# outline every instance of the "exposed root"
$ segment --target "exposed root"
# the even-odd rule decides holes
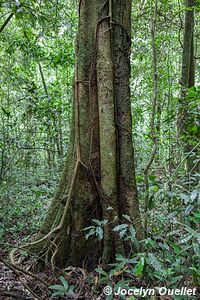
[[[14,263],[12,262],[8,262],[1,258],[0,257],[0,261],[5,264],[5,265],[9,267],[11,266],[17,270],[18,271],[32,277],[40,282],[47,287],[48,287],[48,284],[42,279],[33,273],[29,271],[25,270]],[[12,260],[13,262],[13,257]]]
[[[8,262],[1,258],[0,257],[0,262],[1,262],[8,267],[8,268],[12,270],[15,275],[19,278],[19,280],[22,284],[35,298],[35,299],[42,300],[44,300],[39,296],[22,280],[21,275],[27,275],[32,277],[43,284],[46,288],[48,288],[48,284],[42,279],[38,277],[38,276],[31,272],[23,269],[15,264]]]

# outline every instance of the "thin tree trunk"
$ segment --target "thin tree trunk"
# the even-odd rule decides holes
[[[144,221],[145,237],[147,237],[148,218],[149,196],[149,170],[155,158],[157,152],[158,142],[158,136],[157,138],[158,133],[156,129],[157,129],[155,123],[156,117],[156,113],[158,109],[157,101],[158,93],[158,83],[157,64],[157,60],[156,37],[156,28],[157,6],[157,0],[155,0],[154,7],[153,4],[153,0],[151,3],[151,31],[152,51],[152,55],[153,77],[153,87],[152,108],[152,112],[150,128],[151,132],[152,144],[152,150],[150,154],[150,156],[145,166],[144,171],[145,193],[145,197],[144,214],[145,212]]]
[[[0,33],[3,32],[3,31],[10,21],[14,15],[14,13],[10,13],[8,17],[5,21],[1,26],[0,29]]]
[[[16,4],[16,6],[13,13],[12,11],[4,22],[0,27],[0,33],[4,32],[3,31],[9,23],[17,11],[19,9],[23,7],[23,3],[21,3],[21,4],[17,6]]]
[[[193,39],[194,31],[194,9],[196,2],[195,0],[187,0],[186,3],[185,21],[184,38],[183,46],[182,63],[182,71],[180,83],[182,84],[180,99],[178,117],[177,124],[179,136],[182,145],[186,156],[187,168],[187,173],[190,175],[194,174],[199,173],[199,162],[196,163],[198,149],[194,146],[198,143],[198,138],[195,134],[191,134],[190,129],[192,123],[195,127],[195,116],[191,113],[190,108],[191,99],[188,98],[188,88],[195,87],[195,72],[194,49],[194,37]],[[186,154],[190,153],[190,155]]]

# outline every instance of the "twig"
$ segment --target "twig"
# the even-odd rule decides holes
[[[10,21],[19,8],[20,8],[24,5],[23,4],[22,2],[19,6],[16,6],[15,11],[16,12],[11,12],[8,17],[5,21],[0,28],[0,33],[3,32],[3,31]]]
[[[14,15],[14,13],[12,12],[5,21],[0,28],[0,34],[2,32],[7,25]]]

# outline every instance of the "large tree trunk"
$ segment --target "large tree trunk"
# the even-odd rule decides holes
[[[194,125],[199,126],[195,123],[196,115],[192,110],[194,111],[194,99],[188,97],[188,89],[195,86],[195,69],[194,46],[194,8],[197,0],[187,0],[186,2],[185,23],[184,34],[183,51],[182,58],[181,89],[181,93],[179,109],[178,116],[178,130],[180,139],[183,146],[185,157],[186,155],[187,169],[187,173],[190,175],[199,173],[199,168],[200,164],[197,162],[198,144],[198,133],[192,132],[191,129]],[[191,107],[192,101],[193,102],[192,109]],[[198,180],[198,177],[195,178]]]
[[[137,232],[137,237],[141,238],[143,234],[138,203],[134,169],[134,159],[132,137],[132,128],[129,81],[130,74],[131,14],[131,0],[81,0],[79,10],[79,26],[77,38],[74,92],[74,109],[70,147],[61,180],[46,217],[36,241],[32,243],[32,250],[45,256],[48,262],[51,258],[52,264],[62,266],[67,264],[93,266],[101,259],[106,263],[113,261],[116,253],[130,252],[130,244],[124,244],[112,228],[122,221],[123,215],[129,215]],[[86,241],[83,229],[91,224],[91,219],[105,219],[109,221],[104,227],[104,236],[102,241],[93,238]],[[108,206],[113,208],[108,210]]]

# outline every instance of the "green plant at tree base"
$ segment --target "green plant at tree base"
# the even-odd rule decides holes
[[[179,222],[179,218],[173,213],[167,217],[159,218],[154,220],[154,227],[158,226],[152,236],[139,242],[143,244],[143,253],[131,254],[129,258],[119,254],[116,257],[116,262],[109,265],[111,269],[109,271],[105,270],[100,266],[94,270],[98,273],[98,285],[105,284],[112,287],[113,291],[117,291],[119,287],[127,289],[136,287],[132,286],[132,281],[129,277],[129,275],[145,282],[149,286],[165,286],[169,288],[174,288],[184,284],[186,276],[189,279],[188,285],[191,280],[193,285],[198,286],[200,282],[199,264],[200,258],[200,253],[199,249],[200,241],[200,234],[189,225],[191,221],[195,224],[199,224],[200,215],[197,211],[192,213],[186,214],[185,223]],[[140,244],[136,240],[135,231],[129,216],[123,216],[128,223],[123,223],[113,228],[113,231],[118,232],[120,239],[131,242],[135,250],[135,245]],[[103,230],[107,223],[107,220],[95,220],[95,225],[86,228],[86,233],[89,229],[89,236],[87,233],[87,238],[94,236],[100,240],[103,239]],[[194,192],[188,195],[189,199],[193,199],[198,195]],[[178,296],[174,296],[174,300],[180,300],[184,297]],[[170,226],[172,229],[165,232],[166,225]],[[98,226],[101,226],[101,235],[98,234],[99,231]],[[113,299],[111,294],[107,299]],[[124,295],[121,299],[126,299]],[[115,280],[120,277],[121,279]]]
[[[49,286],[49,290],[50,289],[54,291],[52,295],[52,297],[61,296],[71,296],[69,295],[73,296],[74,294],[74,286],[69,284],[67,280],[66,280],[64,276],[60,276],[60,280],[62,284],[58,285],[57,283],[57,285],[53,285]]]

